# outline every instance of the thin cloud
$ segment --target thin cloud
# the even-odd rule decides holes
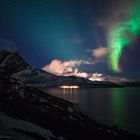
[[[84,72],[80,72],[80,71],[77,67],[81,65],[92,65],[97,63],[99,63],[95,61],[81,60],[74,60],[66,61],[62,61],[58,59],[54,59],[56,60],[52,60],[51,63],[43,67],[42,70],[43,70],[50,73],[60,76],[74,76],[86,78],[88,77],[88,74]]]
[[[109,51],[107,47],[100,47],[96,49],[93,49],[92,52],[92,56],[95,58],[101,58],[106,57],[109,53]]]
[[[78,60],[80,61],[74,60],[66,61],[62,62],[61,60],[57,59],[54,60],[49,64],[43,67],[42,69],[45,71],[55,74],[60,76],[63,75],[67,76],[68,74],[69,76],[72,75],[76,70],[77,72],[76,67],[77,66],[82,64],[82,61]]]
[[[85,64],[83,60],[76,60],[64,61],[64,62],[58,59],[56,59],[54,60],[49,64],[43,67],[42,69],[47,72],[60,76],[74,76],[88,79],[92,81],[110,81],[115,82],[115,83],[120,81],[124,81],[124,78],[118,78],[102,74],[103,73],[89,73],[80,71],[77,67],[77,66]],[[125,80],[127,80],[126,78]]]

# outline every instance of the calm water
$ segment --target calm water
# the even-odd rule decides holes
[[[131,132],[135,133],[140,134],[140,88],[105,88],[79,89],[67,89],[53,88],[51,89],[47,89],[46,92],[51,94],[62,98],[76,103],[81,110],[95,119],[102,123],[110,125],[116,125],[120,128],[123,128]]]

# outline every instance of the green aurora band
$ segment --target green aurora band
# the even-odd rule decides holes
[[[127,15],[125,15],[125,19],[122,20],[118,22],[112,26],[109,32],[109,47],[110,51],[109,62],[111,69],[115,72],[120,72],[121,70],[121,68],[119,66],[119,60],[122,54],[124,48],[134,40],[140,33],[140,4],[137,5],[139,6],[134,6],[136,7],[132,8],[130,13],[127,13]]]

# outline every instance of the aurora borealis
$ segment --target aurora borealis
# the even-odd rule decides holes
[[[108,73],[121,72],[123,73],[128,72],[139,71],[140,69],[139,55],[140,49],[138,41],[139,39],[140,21],[140,14],[139,16],[140,2],[137,0],[116,0],[118,1],[110,0],[94,0],[96,1],[88,0],[19,0],[0,0],[0,48],[4,48],[15,51],[18,51],[27,62],[38,68],[44,68],[46,65],[51,64],[57,60],[62,65],[72,62],[77,62],[71,66],[71,64],[66,66],[67,70],[73,71],[72,67],[77,69],[73,70],[81,70],[79,71],[90,73]],[[64,71],[65,67],[63,67]]]
[[[120,71],[122,69],[120,68],[119,67],[119,60],[121,56],[125,46],[126,46],[132,42],[140,33],[140,2],[136,2],[134,6],[129,5],[129,9],[126,10],[127,14],[125,15],[125,19],[113,24],[110,30],[109,37],[110,56],[110,58],[111,68],[116,72]],[[130,8],[131,6],[131,10]]]

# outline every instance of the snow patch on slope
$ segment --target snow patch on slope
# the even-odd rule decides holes
[[[12,128],[20,130],[25,131],[32,133],[37,134],[43,137],[49,139],[47,140],[51,140],[51,138],[55,138],[54,134],[49,130],[45,129],[34,124],[33,123],[21,120],[12,118],[12,117],[7,116],[3,114],[0,114],[0,124],[5,125],[9,128]]]

